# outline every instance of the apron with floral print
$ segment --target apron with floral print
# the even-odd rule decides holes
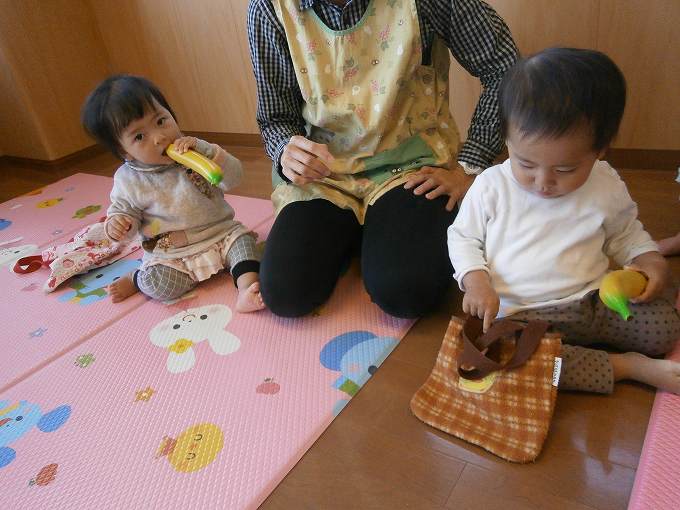
[[[432,50],[432,65],[422,65],[422,44],[415,0],[371,0],[361,20],[349,30],[333,31],[320,20],[312,8],[300,12],[298,0],[273,0],[277,15],[284,28],[297,79],[304,101],[303,114],[310,139],[327,145],[335,160],[327,165],[332,173],[329,177],[300,186],[285,184],[278,178],[272,197],[277,213],[290,202],[321,198],[331,201],[339,207],[353,210],[361,224],[367,208],[386,192],[406,182],[406,174],[423,166],[435,166],[447,168],[458,152],[459,134],[449,110],[448,95],[449,52],[442,40],[435,39]]]

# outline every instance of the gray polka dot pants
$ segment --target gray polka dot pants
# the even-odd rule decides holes
[[[680,337],[680,317],[674,306],[674,290],[669,289],[666,294],[649,303],[630,305],[633,316],[629,321],[625,321],[601,302],[596,291],[591,292],[578,301],[556,306],[524,311],[507,317],[514,320],[545,320],[562,334],[562,365],[559,388],[563,389],[605,393],[612,393],[614,384],[614,375],[607,351],[584,346],[600,343],[624,352],[635,351],[650,356],[661,356],[670,351]]]

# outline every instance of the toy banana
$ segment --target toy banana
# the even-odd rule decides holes
[[[616,312],[626,321],[632,316],[628,306],[629,299],[636,297],[643,293],[647,283],[647,280],[643,274],[639,272],[631,270],[617,270],[609,273],[603,279],[599,291],[599,296],[602,301],[607,307]]]
[[[179,163],[202,175],[210,184],[215,185],[219,184],[223,177],[222,171],[219,165],[196,151],[190,150],[184,153],[179,153],[176,149],[174,144],[170,144],[166,150],[167,156]]]

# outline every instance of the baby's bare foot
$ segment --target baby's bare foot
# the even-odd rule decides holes
[[[108,288],[113,303],[117,303],[122,301],[134,294],[138,291],[133,282],[132,275],[130,274],[122,277],[110,284]]]
[[[657,359],[650,358],[642,354],[630,352],[623,355],[629,357],[631,362],[629,369],[629,379],[636,380],[675,394],[680,394],[680,363],[671,360]]]
[[[243,313],[256,311],[266,308],[262,298],[259,287],[259,282],[255,282],[243,290],[239,290],[236,305],[236,310]]]

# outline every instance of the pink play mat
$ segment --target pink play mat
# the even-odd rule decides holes
[[[230,277],[221,273],[178,301],[164,305],[138,295],[114,306],[105,290],[111,279],[136,267],[142,254],[138,251],[116,264],[82,275],[50,295],[40,289],[49,272],[16,275],[9,270],[16,257],[39,252],[42,247],[67,241],[74,233],[105,214],[112,179],[79,174],[0,205],[0,283],[4,290],[0,306],[6,326],[0,341],[0,475],[4,502],[24,508],[257,508],[400,341],[412,323],[385,315],[369,300],[354,265],[340,280],[331,300],[307,318],[282,320],[266,311],[242,315],[233,311],[236,292]],[[227,195],[239,219],[265,239],[273,221],[271,202]]]
[[[649,423],[641,456],[629,504],[629,510],[652,510],[680,508],[680,469],[679,465],[680,447],[680,396],[664,392],[657,392]],[[680,362],[680,342],[674,351],[666,357]]]

